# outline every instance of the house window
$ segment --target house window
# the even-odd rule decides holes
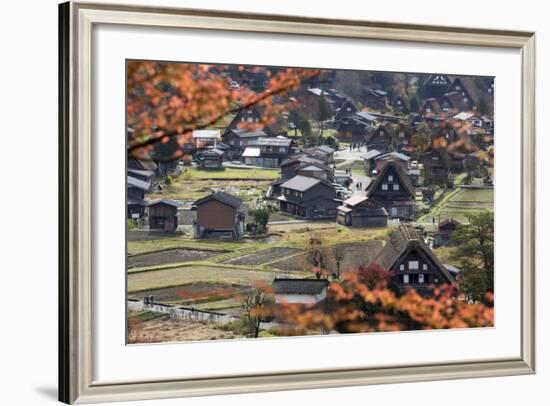
[[[352,110],[350,109],[352,108],[348,107],[347,106],[346,111],[350,112]]]
[[[431,112],[431,108],[426,108],[426,112],[429,113]]]
[[[388,185],[386,184],[382,184],[382,190],[386,191],[387,189],[388,191]]]
[[[408,265],[408,269],[411,270],[418,270],[419,268],[419,262],[417,261],[409,261]]]
[[[408,274],[404,274],[403,277],[403,282],[404,284],[408,284],[409,282],[409,276]]]
[[[393,184],[393,189],[394,191],[398,191],[399,189],[399,184]]]
[[[399,133],[399,137],[402,138],[404,138],[405,134],[404,131],[400,131]]]
[[[422,268],[423,270],[427,270],[427,264],[423,264]]]
[[[468,102],[468,98],[466,97],[463,98],[464,103],[467,103]]]
[[[393,180],[393,175],[388,175],[388,179],[387,177],[388,182],[392,182]]]
[[[454,88],[458,91],[460,90],[460,86],[458,85]]]
[[[229,145],[234,145],[235,143],[235,141],[234,140],[230,140],[229,143]]]
[[[279,152],[281,153],[285,153],[286,151],[286,147],[279,147]]]
[[[418,282],[419,284],[423,284],[424,282],[424,274],[419,274],[418,278]]]
[[[248,117],[247,121],[251,123],[253,122],[253,117]]]
[[[404,271],[404,264],[401,264],[399,268],[400,271]]]

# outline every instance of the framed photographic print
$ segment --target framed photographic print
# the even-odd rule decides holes
[[[60,400],[67,403],[160,398],[534,373],[534,145],[534,33],[223,12],[69,2],[60,6]]]

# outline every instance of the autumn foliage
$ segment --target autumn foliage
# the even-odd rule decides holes
[[[230,86],[229,75],[224,75],[231,67],[220,65],[194,64],[145,61],[130,61],[127,65],[127,109],[128,127],[134,130],[129,134],[128,147],[129,152],[141,158],[150,156],[154,152],[157,145],[171,144],[171,156],[163,158],[180,158],[183,154],[183,146],[192,141],[192,131],[206,128],[213,125],[225,116],[251,106],[260,107],[263,113],[260,123],[251,123],[250,125],[268,125],[278,118],[282,111],[288,109],[289,100],[275,100],[279,96],[299,87],[303,80],[319,75],[319,70],[311,69],[287,68],[277,70],[273,73],[270,69],[258,67],[254,68],[241,66],[238,70],[253,69],[261,69],[269,79],[266,90],[259,92],[254,91],[247,87],[234,88]]]
[[[307,306],[292,304],[281,304],[273,309],[275,316],[284,326],[284,333],[299,335],[318,333],[356,333],[480,327],[489,327],[494,325],[494,309],[492,305],[492,295],[488,294],[484,303],[468,303],[460,298],[460,293],[455,285],[446,285],[434,288],[433,297],[424,297],[412,288],[401,296],[391,285],[391,273],[380,269],[363,269],[356,272],[345,273],[341,281],[330,283],[326,300],[319,304]]]

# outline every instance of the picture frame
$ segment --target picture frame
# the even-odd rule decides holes
[[[115,401],[300,389],[426,381],[436,380],[531,374],[535,372],[535,86],[535,33],[527,32],[360,21],[325,19],[201,10],[70,2],[59,5],[59,302],[59,400],[69,404],[91,402]],[[322,370],[278,371],[262,374],[247,374],[134,381],[97,382],[93,377],[94,353],[92,319],[93,256],[92,251],[93,237],[92,173],[93,79],[91,59],[93,46],[92,29],[99,24],[157,27],[188,28],[256,33],[284,34],[452,45],[508,48],[521,51],[521,61],[521,174],[521,311],[520,356],[485,360],[466,359],[457,362],[408,365],[327,368]]]

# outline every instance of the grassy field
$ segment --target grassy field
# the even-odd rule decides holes
[[[187,202],[192,202],[212,193],[212,191],[224,191],[238,196],[245,201],[252,201],[262,196],[268,188],[272,180],[278,178],[278,171],[273,169],[240,169],[226,168],[222,170],[202,170],[194,167],[190,167],[183,173],[173,177],[172,183],[166,186],[164,190],[155,192],[148,195],[149,199],[167,198]]]
[[[201,169],[194,167],[190,167],[179,177],[185,180],[202,180],[206,179],[227,180],[243,179],[258,180],[276,180],[279,176],[279,169],[268,169],[226,168],[218,170],[206,169]]]
[[[291,275],[290,273],[256,270],[228,266],[200,265],[196,264],[191,266],[182,266],[177,268],[160,270],[154,270],[146,272],[136,272],[128,274],[128,292],[130,293],[148,290],[152,290],[189,284],[192,283],[227,283],[239,285],[250,286],[257,282],[270,282],[277,276]],[[293,273],[293,277],[299,277],[299,274]]]
[[[222,252],[235,250],[243,247],[243,244],[236,241],[206,240],[194,240],[184,236],[179,237],[139,240],[128,240],[128,254],[131,255],[153,252],[176,248],[182,248],[217,251]]]

